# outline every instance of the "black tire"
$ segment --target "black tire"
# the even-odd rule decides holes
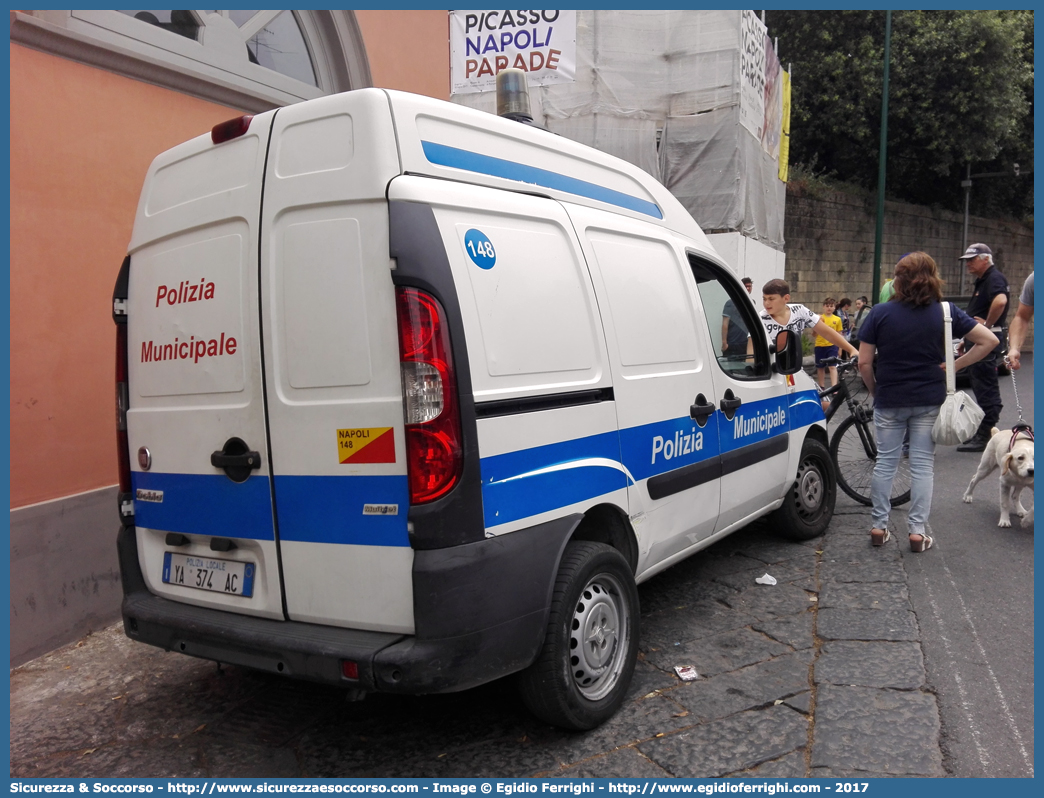
[[[623,556],[607,544],[575,540],[567,545],[556,579],[544,645],[535,662],[520,674],[519,685],[523,701],[536,716],[553,725],[572,730],[586,730],[596,727],[611,717],[621,705],[630,683],[637,658],[639,621],[639,599],[632,572]]]
[[[834,464],[827,447],[814,438],[806,438],[803,444],[795,482],[782,504],[772,515],[773,528],[779,535],[792,540],[808,540],[823,534],[832,519],[836,497],[836,478]]]
[[[849,417],[839,425],[830,442],[830,453],[836,465],[838,482],[843,491],[854,500],[868,506],[872,505],[870,491],[873,470],[876,460],[876,445],[873,422],[869,421],[860,424],[855,417]],[[893,508],[910,501],[912,478],[907,457],[902,457],[893,483],[890,503]],[[865,435],[874,453],[874,457],[869,457],[861,433]]]

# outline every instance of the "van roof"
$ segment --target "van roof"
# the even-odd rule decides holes
[[[384,90],[389,100],[398,140],[403,172],[550,196],[568,202],[602,208],[660,225],[695,240],[702,248],[713,251],[699,226],[680,202],[654,177],[626,161],[548,131],[460,105],[404,92]]]
[[[715,253],[704,233],[681,203],[657,179],[626,161],[542,129],[449,102],[399,91],[367,88],[314,99],[281,109],[291,113],[296,123],[346,115],[356,117],[355,135],[369,140],[369,146],[396,145],[397,152],[383,152],[383,169],[366,173],[372,184],[360,189],[375,198],[385,194],[387,181],[395,172],[437,178],[550,197],[557,200],[615,212],[668,229],[688,239],[703,254]],[[158,155],[151,165],[139,203],[129,252],[167,235],[199,226],[224,214],[228,190],[259,191],[250,176],[260,177],[268,132],[279,109],[257,115],[245,136],[214,146],[208,132]],[[387,107],[388,117],[375,118]],[[395,143],[390,140],[389,129],[394,130]]]

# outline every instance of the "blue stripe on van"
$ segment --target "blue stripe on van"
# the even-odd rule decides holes
[[[727,419],[720,410],[715,412],[720,432],[721,452],[723,454],[787,433],[791,427],[792,418],[787,418],[790,414],[789,396],[784,395],[742,404],[736,411],[732,420]]]
[[[407,476],[276,476],[276,485],[281,539],[286,541],[408,547],[407,516],[409,508]],[[135,501],[135,523],[146,528],[190,534],[261,540],[274,540],[269,477],[253,476],[243,483],[234,483],[224,475],[203,475],[132,472],[133,488],[163,492],[162,502]],[[363,505],[395,505],[396,515],[363,515]]]
[[[812,407],[819,407],[813,390],[787,396],[778,396],[742,405],[735,418],[729,422],[718,409],[701,429],[688,415],[620,430],[618,445],[615,431],[483,458],[481,462],[485,524],[488,528],[591,499],[643,480],[702,462],[777,437],[816,421]],[[756,420],[771,415],[775,424]],[[743,418],[742,430],[737,426],[736,417]],[[818,420],[824,418],[820,408]]]
[[[769,431],[758,429],[736,438],[735,420],[726,423],[718,410],[701,429],[687,416],[635,427],[483,458],[481,463],[484,522],[489,528],[601,496],[633,484],[825,419],[815,389],[746,405],[746,409],[760,415],[787,407],[787,426]],[[409,506],[408,483],[406,476],[276,476],[281,540],[380,546],[408,546],[407,517]],[[191,534],[262,540],[274,540],[269,478],[255,475],[243,483],[234,483],[225,476],[132,472],[133,488],[163,492],[163,502],[135,501],[136,523],[142,527]],[[396,505],[397,515],[363,515],[363,504]],[[720,425],[730,430],[724,441],[719,438]]]
[[[688,416],[671,419],[621,430],[621,444],[624,455],[624,462],[637,481],[701,462],[719,455],[718,427],[715,421],[716,413],[708,418],[708,422],[702,429]]]
[[[530,448],[481,459],[484,519],[487,528],[595,498],[642,480],[718,456],[718,432],[713,420],[701,429],[687,416],[612,432]]]
[[[406,475],[372,476],[277,476],[275,480],[280,541],[403,547],[409,546],[407,527],[409,504],[408,482]],[[395,505],[396,515],[363,515],[364,505]]]
[[[626,487],[631,480],[621,461],[619,435],[614,431],[483,458],[481,464],[484,521],[487,528],[590,499]]]
[[[548,188],[595,200],[645,214],[657,219],[663,219],[662,212],[655,203],[582,180],[539,168],[427,141],[421,141],[426,159],[434,164]]]
[[[819,422],[825,421],[825,417],[817,391],[813,389],[789,394],[790,429],[798,429]]]
[[[145,528],[189,534],[260,540],[274,540],[270,485],[267,476],[253,475],[242,483],[235,483],[223,474],[214,475],[132,472],[132,485],[135,490],[162,491],[162,502],[135,501],[135,524]]]

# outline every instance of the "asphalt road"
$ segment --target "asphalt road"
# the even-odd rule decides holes
[[[907,547],[900,544],[912,602],[920,625],[929,683],[938,694],[943,728],[942,746],[952,775],[959,777],[1033,777],[1034,736],[1033,527],[1024,529],[1014,515],[1012,529],[999,529],[998,478],[996,471],[977,486],[972,504],[962,503],[963,494],[981,456],[939,446],[936,457],[934,493],[930,522],[937,544],[924,555],[911,555]],[[1023,367],[1015,376],[1025,420],[1033,424],[1033,359],[1025,358]],[[1004,407],[998,428],[1009,429],[1018,419],[1011,376],[999,378]],[[905,512],[892,516],[905,534]],[[1031,508],[1033,497],[1023,493],[1023,504]]]

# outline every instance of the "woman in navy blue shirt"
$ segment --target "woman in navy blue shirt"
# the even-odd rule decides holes
[[[878,452],[871,485],[873,527],[870,542],[879,547],[891,538],[888,528],[891,488],[902,454],[904,440],[908,435],[912,498],[908,516],[910,551],[922,552],[935,543],[926,527],[930,511],[933,488],[934,444],[930,434],[946,395],[944,337],[941,282],[935,261],[923,251],[906,254],[895,267],[894,295],[889,302],[874,306],[860,328],[859,370],[875,403],[874,418]],[[962,338],[974,345],[954,362],[957,371],[987,356],[998,343],[995,335],[951,303],[952,332],[955,339]],[[873,366],[876,352],[877,358],[876,374]]]

